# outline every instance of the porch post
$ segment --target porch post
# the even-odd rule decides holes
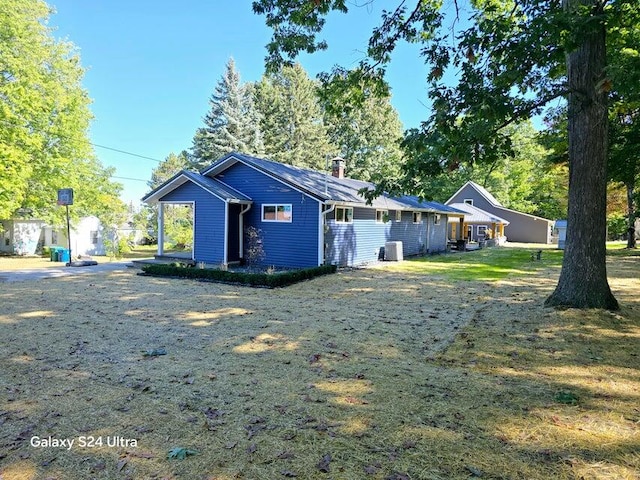
[[[457,234],[458,240],[462,240],[464,237],[464,231],[463,233],[464,227],[464,217],[460,217],[459,224],[459,230]]]
[[[158,256],[162,256],[164,253],[164,205],[161,201],[159,204],[158,211],[158,245],[157,252]]]

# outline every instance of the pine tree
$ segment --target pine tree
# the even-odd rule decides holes
[[[261,154],[264,149],[261,135],[259,117],[253,102],[253,85],[249,84],[241,85],[239,73],[236,69],[234,61],[231,57],[226,66],[226,70],[210,98],[210,110],[203,119],[205,126],[197,130],[193,140],[192,153],[192,166],[198,169],[205,167],[223,155],[232,151],[237,151],[248,154]]]
[[[256,86],[256,104],[261,117],[261,129],[264,135],[265,151],[269,158],[282,163],[319,170],[325,169],[327,155],[335,156],[339,151],[331,144],[323,119],[323,112],[317,96],[316,85],[299,63],[291,67],[284,67],[277,72],[266,75]]]

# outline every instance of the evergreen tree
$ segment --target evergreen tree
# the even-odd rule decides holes
[[[20,208],[29,211],[32,217],[46,220],[55,225],[63,224],[64,210],[56,206],[57,190],[61,188],[73,188],[75,195],[72,217],[94,214],[109,224],[115,212],[124,211],[124,205],[119,201],[120,185],[111,181],[112,169],[105,169],[96,158],[88,139],[87,132],[91,118],[89,107],[90,99],[81,84],[83,74],[78,53],[72,43],[56,40],[47,25],[50,9],[42,0],[3,0],[0,4],[0,120],[0,218],[9,218]]]
[[[255,108],[253,100],[253,88],[251,84],[241,85],[239,73],[236,69],[234,60],[231,58],[227,63],[225,72],[215,89],[209,101],[210,109],[203,119],[205,126],[197,130],[193,140],[192,153],[192,166],[197,169],[204,168],[220,157],[232,151],[237,151],[248,154],[261,154],[264,150],[258,114]]]
[[[345,176],[366,181],[376,181],[381,178],[399,178],[402,160],[402,152],[400,146],[402,139],[402,125],[396,111],[390,103],[390,97],[376,97],[369,94],[363,102],[351,108],[342,108],[342,99],[332,97],[324,98],[325,121],[331,143],[337,146],[339,156],[345,159]]]
[[[277,72],[268,74],[256,85],[256,103],[261,119],[261,129],[264,135],[265,149],[267,156],[276,161],[291,165],[320,170],[325,170],[327,155],[335,156],[338,152],[335,146],[331,144],[323,119],[323,114],[317,94],[317,86],[300,64],[284,67]]]

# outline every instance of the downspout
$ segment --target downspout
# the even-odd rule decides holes
[[[229,223],[229,201],[224,201],[225,209],[225,215],[224,234],[223,257],[223,268],[226,269],[228,262],[228,245]]]
[[[332,204],[328,209],[322,210],[320,220],[319,246],[318,244],[319,251],[319,258],[322,254],[322,260],[319,264],[323,264],[326,262],[325,253],[325,235],[326,215],[334,211],[335,209],[335,204]],[[321,209],[323,205],[327,205],[325,204],[321,204]]]
[[[243,215],[251,208],[252,204],[247,204],[245,209],[242,209],[239,214],[239,255],[240,259],[244,258],[243,254],[244,248],[244,241],[243,229],[244,231],[243,222],[244,224]]]

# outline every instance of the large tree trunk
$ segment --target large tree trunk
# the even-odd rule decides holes
[[[636,248],[636,240],[635,236],[636,232],[635,227],[635,222],[636,218],[635,211],[635,204],[634,200],[635,194],[633,181],[626,184],[627,199],[628,213],[628,233],[627,248],[631,249]]]
[[[588,308],[618,309],[618,304],[608,285],[606,270],[606,170],[608,129],[607,92],[602,82],[606,64],[605,25],[580,32],[580,45],[567,55],[567,75],[570,94],[568,100],[569,184],[568,224],[564,259],[558,284],[554,292],[546,301],[546,305]],[[563,6],[572,13],[580,6],[591,6],[595,14],[601,13],[598,0],[563,0]]]

